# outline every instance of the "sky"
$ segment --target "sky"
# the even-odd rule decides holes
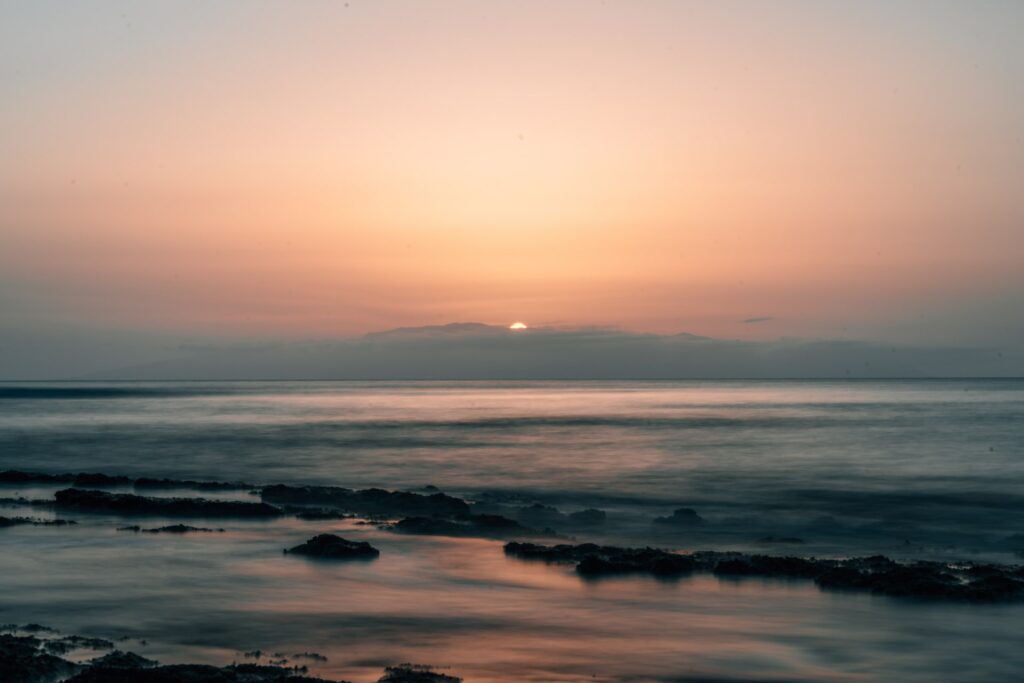
[[[751,342],[803,339],[1016,351],[1024,347],[1024,89],[1024,4],[1017,2],[511,2],[189,2],[63,2],[10,0],[0,4],[0,376],[85,372],[154,359],[186,344],[349,339],[380,330],[467,321],[564,329],[612,328],[639,335],[688,333]]]

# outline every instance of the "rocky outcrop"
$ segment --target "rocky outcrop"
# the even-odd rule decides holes
[[[57,508],[62,508],[130,515],[192,516],[205,517],[275,517],[283,513],[280,509],[263,502],[228,501],[209,500],[202,498],[172,498],[146,497],[132,494],[114,493],[95,490],[69,488],[59,491],[55,495]]]
[[[453,516],[470,513],[469,505],[463,500],[441,493],[426,495],[402,491],[391,491],[377,488],[358,490],[329,486],[291,486],[279,484],[261,488],[262,501],[278,504],[328,506],[349,512],[373,516]]]
[[[320,534],[299,545],[284,551],[285,553],[323,559],[373,559],[379,556],[379,551],[367,542],[350,541],[333,534]]]
[[[1024,567],[988,564],[924,562],[900,563],[883,556],[845,559],[825,559],[712,552],[708,551],[680,554],[649,548],[623,548],[591,544],[546,546],[527,543],[509,543],[504,547],[507,555],[524,559],[575,564],[576,572],[585,577],[598,577],[629,573],[644,573],[659,576],[679,576],[695,572],[711,573],[724,578],[752,577],[812,580],[822,589],[862,591],[894,597],[987,602],[998,602],[1024,599]]]

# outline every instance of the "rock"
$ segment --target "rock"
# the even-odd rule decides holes
[[[120,531],[129,531],[145,533],[171,533],[178,534],[198,532],[205,533],[221,533],[226,531],[222,528],[213,529],[213,528],[198,527],[181,524],[176,524],[150,529],[144,529],[137,525],[124,527],[117,529]]]
[[[506,555],[528,559],[537,559],[549,562],[576,562],[576,572],[585,577],[594,577],[633,573],[647,573],[664,577],[685,575],[695,570],[695,563],[691,557],[651,548],[633,549],[592,544],[544,546],[527,543],[510,543],[505,546]]]
[[[277,666],[264,666],[253,664],[245,664],[218,668],[213,665],[177,665],[159,666],[143,669],[100,667],[91,667],[68,680],[67,683],[336,683],[323,679],[305,676],[303,668],[285,668]]]
[[[54,484],[66,484],[74,482],[74,475],[53,475],[12,470],[0,471],[0,483],[7,484],[24,484],[31,483]]]
[[[301,653],[296,653],[292,655],[292,659],[309,659],[309,660],[323,663],[328,661],[328,658],[325,656],[315,652],[303,652]]]
[[[114,644],[110,641],[103,639],[86,637],[75,635],[51,639],[42,642],[43,649],[53,654],[64,654],[76,650],[114,650]]]
[[[375,488],[356,491],[340,487],[320,486],[306,486],[298,487],[279,484],[265,487],[261,491],[261,499],[267,502],[279,504],[325,505],[365,515],[406,516],[442,516],[447,517],[470,513],[469,505],[463,500],[441,493],[426,495],[400,491],[390,491]]]
[[[125,486],[131,484],[133,480],[124,476],[115,476],[98,473],[81,473],[74,475],[72,482],[73,486],[86,488],[89,487],[106,487]]]
[[[652,521],[656,524],[668,525],[675,526],[694,526],[706,522],[693,508],[677,508],[671,516],[661,517],[657,517]]]
[[[141,669],[150,668],[160,665],[156,661],[148,659],[134,653],[116,650],[103,656],[90,661],[90,665],[94,667],[106,668],[129,669]]]
[[[262,502],[224,501],[209,500],[202,498],[169,498],[147,497],[132,494],[112,493],[94,490],[69,488],[59,491],[55,494],[57,507],[122,514],[140,514],[170,516],[234,517],[272,517],[281,515],[280,509]]]
[[[33,636],[18,636],[3,634],[0,638],[0,681],[7,683],[48,683],[68,677],[78,670],[78,666],[61,658],[43,651],[41,647],[43,641]]]
[[[21,525],[48,526],[59,526],[74,525],[78,523],[71,520],[60,519],[46,520],[33,518],[19,517],[6,517],[0,516],[0,528]]]
[[[557,526],[567,523],[569,518],[554,507],[548,506],[537,503],[529,506],[518,508],[515,514],[518,521],[525,525],[538,527],[551,526]]]
[[[250,490],[256,487],[252,484],[244,482],[225,482],[164,479],[142,477],[134,480],[131,484],[137,489],[157,489],[180,488],[213,491],[242,490]]]
[[[431,667],[407,663],[385,668],[385,675],[379,679],[377,683],[461,683],[461,678],[435,672]]]
[[[837,560],[703,551],[687,554],[678,554],[650,548],[632,549],[591,544],[546,546],[527,543],[507,543],[504,551],[509,556],[553,562],[576,563],[576,572],[585,578],[627,573],[647,573],[658,576],[676,576],[692,572],[712,573],[718,576],[738,578],[749,577],[813,580],[822,589],[866,591],[892,597],[984,602],[1002,602],[1024,599],[1024,567],[986,564],[925,562],[899,563],[883,556],[875,556]]]
[[[294,554],[317,558],[330,559],[372,559],[379,556],[379,551],[366,542],[349,541],[333,534],[321,534],[300,545],[284,551],[287,554]]]

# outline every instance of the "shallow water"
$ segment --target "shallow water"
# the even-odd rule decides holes
[[[679,548],[738,548],[826,555],[884,552],[896,556],[1021,561],[1009,536],[1024,531],[1024,381],[883,382],[179,383],[80,385],[0,385],[0,468],[362,486],[413,487],[430,483],[469,497],[497,490],[571,510],[593,505],[609,511],[609,525],[585,537]],[[254,648],[287,654],[314,650],[330,657],[326,664],[296,660],[325,675],[370,682],[384,665],[409,660],[449,667],[470,681],[759,679],[853,681],[1012,680],[1024,666],[1018,635],[1024,625],[1024,607],[938,604],[820,591],[807,582],[724,581],[707,575],[667,583],[642,577],[583,582],[568,568],[508,559],[496,541],[398,536],[351,522],[199,520],[190,523],[228,529],[224,534],[154,535],[116,531],[129,522],[155,526],[175,521],[74,513],[78,527],[14,527],[0,530],[0,621],[45,623],[73,633],[134,637],[128,648],[163,661],[229,662]],[[324,564],[282,555],[280,550],[326,530],[375,544],[383,554],[371,563]],[[708,521],[697,529],[659,530],[650,520],[682,505],[693,507]],[[795,549],[759,546],[764,535],[798,535],[806,541]],[[0,495],[49,496],[52,487],[0,488]],[[0,514],[51,516],[47,511],[3,507]],[[248,498],[244,491],[215,496]]]

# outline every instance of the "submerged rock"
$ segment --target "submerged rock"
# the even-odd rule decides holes
[[[332,559],[371,559],[379,556],[379,551],[367,542],[350,541],[333,534],[320,534],[299,545],[284,551],[287,554],[294,554],[317,558]]]
[[[462,678],[439,673],[428,666],[409,664],[408,663],[385,668],[385,675],[379,679],[377,683],[461,683]]]
[[[671,516],[658,517],[653,520],[654,524],[677,526],[694,526],[706,522],[694,509],[683,507],[675,510]]]
[[[752,577],[812,580],[822,589],[867,591],[888,596],[988,602],[1024,599],[1024,567],[972,563],[954,564],[935,562],[900,563],[883,556],[876,556],[838,560],[706,551],[683,555],[650,548],[633,549],[591,544],[546,546],[527,543],[507,543],[505,554],[519,558],[576,564],[576,570],[581,576],[595,577],[627,573],[645,573],[661,576],[700,572],[735,578]]]
[[[145,514],[169,516],[236,517],[272,517],[281,515],[281,510],[264,502],[221,501],[198,498],[166,498],[138,496],[133,494],[113,493],[95,490],[69,488],[55,493],[57,507],[125,514]]]

